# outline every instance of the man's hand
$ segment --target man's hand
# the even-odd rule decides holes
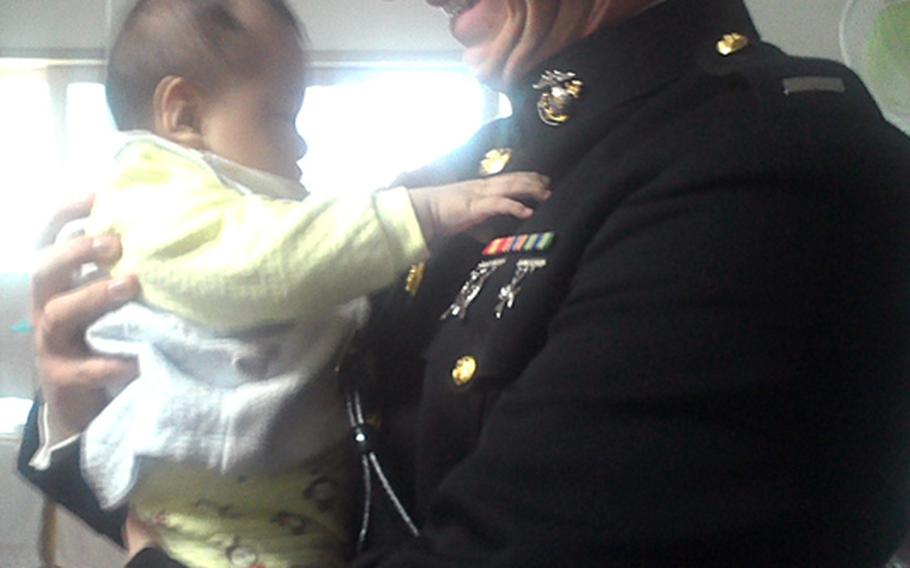
[[[127,554],[129,559],[133,558],[140,552],[145,549],[156,545],[156,540],[153,532],[150,527],[143,523],[131,507],[127,515],[123,530],[123,541],[127,549]]]
[[[136,297],[140,288],[135,277],[96,280],[80,288],[72,289],[73,275],[86,263],[109,265],[121,255],[119,239],[112,237],[91,238],[81,237],[51,246],[54,237],[67,222],[86,216],[91,210],[92,198],[68,205],[58,213],[43,232],[41,258],[32,279],[32,301],[31,316],[35,331],[35,345],[37,369],[51,427],[58,437],[64,438],[81,432],[106,404],[105,386],[133,380],[139,372],[133,360],[92,356],[84,343],[85,328],[102,315]]]
[[[530,218],[535,210],[527,204],[541,202],[550,197],[549,179],[539,174],[521,172],[445,185],[410,189],[409,193],[425,239],[429,243],[436,240],[468,231],[494,218],[506,216],[524,220]]]

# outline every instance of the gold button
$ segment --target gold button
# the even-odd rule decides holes
[[[465,356],[458,359],[452,371],[452,378],[457,386],[463,386],[471,382],[476,374],[477,366],[477,362],[475,358],[471,356]]]
[[[717,42],[716,47],[717,52],[724,57],[740,51],[750,45],[750,41],[749,38],[739,33],[734,32],[725,35]]]
[[[512,150],[508,148],[499,148],[488,151],[481,162],[479,172],[483,176],[491,176],[502,172],[506,168],[512,157]]]
[[[419,263],[411,266],[407,275],[405,283],[405,291],[412,297],[416,296],[419,290],[424,278],[426,270],[426,263]]]

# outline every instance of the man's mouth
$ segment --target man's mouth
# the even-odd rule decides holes
[[[456,18],[463,13],[471,9],[476,4],[478,0],[450,0],[439,7],[451,18]]]

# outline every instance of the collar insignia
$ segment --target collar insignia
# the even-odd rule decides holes
[[[751,42],[749,37],[739,33],[733,32],[732,33],[726,34],[717,42],[715,48],[718,54],[725,57],[741,51],[750,45]]]
[[[496,319],[500,319],[504,316],[505,311],[512,308],[522,288],[522,283],[528,275],[541,268],[546,267],[547,263],[546,259],[536,258],[530,259],[522,259],[517,262],[515,272],[511,281],[500,289],[498,295],[498,302],[494,308],[494,312]]]
[[[439,319],[444,320],[454,317],[464,320],[466,317],[468,309],[479,294],[487,281],[494,272],[506,262],[506,258],[498,258],[489,260],[481,261],[477,266],[470,274],[467,281],[463,284],[456,297],[450,306],[442,315]]]
[[[405,290],[409,296],[413,297],[416,296],[420,288],[424,278],[426,270],[426,263],[422,262],[417,264],[412,265],[409,270],[405,282]]]
[[[565,72],[557,70],[548,70],[542,74],[541,79],[532,87],[536,90],[543,91],[537,104],[538,113],[542,121],[549,126],[559,126],[567,122],[571,117],[576,101],[581,97],[584,87],[584,83],[576,77],[575,72]]]

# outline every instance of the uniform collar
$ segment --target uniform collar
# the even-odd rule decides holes
[[[754,43],[759,40],[758,33],[742,0],[667,0],[653,6],[619,26],[606,28],[570,47],[535,68],[507,92],[513,106],[513,116],[520,122],[539,121],[536,105],[541,93],[532,87],[547,70],[573,71],[584,83],[583,100],[578,104],[576,117],[559,129],[569,129],[624,103],[653,91],[690,71],[706,58],[720,58],[715,51],[716,42],[725,34],[736,32],[748,36]]]

